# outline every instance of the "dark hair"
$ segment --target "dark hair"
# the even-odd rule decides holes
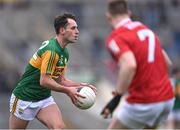
[[[54,20],[54,26],[56,34],[59,34],[59,29],[62,27],[64,27],[64,29],[67,25],[68,21],[67,20],[68,18],[72,19],[76,21],[75,15],[71,13],[66,13],[68,12],[64,13],[61,15],[56,16]]]
[[[127,14],[128,12],[128,8],[126,0],[110,0],[110,2],[108,4],[108,10],[111,15],[112,15]]]

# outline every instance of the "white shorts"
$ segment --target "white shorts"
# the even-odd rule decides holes
[[[20,119],[29,121],[34,119],[39,111],[40,109],[41,111],[41,109],[53,104],[57,104],[54,101],[53,97],[51,96],[48,98],[41,100],[37,102],[25,101],[19,99],[13,94],[12,93],[10,100],[10,112]]]
[[[151,127],[158,126],[163,123],[164,123],[168,116],[168,115],[172,109],[174,104],[174,99],[172,99],[165,102],[154,103],[146,104],[141,104],[137,103],[131,104],[126,101],[123,104],[119,109],[115,115],[118,120],[120,120],[121,123],[128,128],[141,129],[145,128],[147,126]]]

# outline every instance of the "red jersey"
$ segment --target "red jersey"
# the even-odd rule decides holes
[[[164,58],[158,37],[147,27],[141,23],[139,22],[134,21],[134,22],[129,19],[125,19],[120,23],[118,28],[117,28],[113,31],[112,32],[109,37],[108,37],[106,46],[116,62],[118,60],[124,52],[129,51],[133,52],[134,55],[136,60],[137,66],[136,72],[134,77],[128,89],[129,96],[127,97],[127,101],[130,103],[151,103],[169,100],[170,99],[174,97],[174,96],[171,84],[168,75]]]

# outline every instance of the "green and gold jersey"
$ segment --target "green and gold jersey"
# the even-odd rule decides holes
[[[180,80],[175,80],[175,100],[173,110],[180,110]]]
[[[49,97],[50,95],[51,97],[51,90],[40,85],[40,75],[43,74],[48,74],[50,75],[52,79],[56,79],[62,74],[65,72],[66,65],[69,58],[69,56],[67,48],[63,49],[60,46],[56,38],[53,38],[48,41],[44,41],[41,46],[38,50],[33,56],[26,67],[25,72],[14,90],[13,91],[14,95],[18,98],[25,101],[38,101]]]

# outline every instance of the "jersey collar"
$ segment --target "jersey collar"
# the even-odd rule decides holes
[[[62,48],[58,42],[57,37],[55,37],[53,38],[55,42],[59,49],[63,51],[65,48]]]
[[[131,21],[131,19],[130,18],[126,18],[124,19],[118,23],[115,27],[116,29]]]

